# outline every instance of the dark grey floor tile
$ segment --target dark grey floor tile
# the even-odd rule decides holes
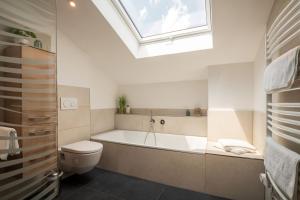
[[[85,200],[226,200],[224,199],[215,197],[200,193],[190,191],[168,186],[161,184],[152,182],[137,178],[127,176],[99,169],[94,169],[88,173],[81,175],[75,175],[64,179],[61,183],[61,189],[59,197],[55,200],[78,200],[76,199]]]
[[[65,186],[75,186],[73,187],[83,186],[87,184],[93,180],[94,178],[88,174],[79,175],[75,174],[76,175],[73,175],[64,179],[61,181],[61,185],[64,187]]]
[[[159,200],[225,200],[225,199],[217,197],[212,196],[205,194],[191,191],[177,188],[173,187],[167,187],[162,194]]]
[[[67,198],[82,187],[90,183],[103,173],[105,172],[102,170],[94,170],[90,172],[82,175],[78,175],[76,174],[66,178],[61,181],[60,186],[60,190],[59,199],[65,199]]]
[[[134,199],[141,200],[156,200],[161,193],[164,186],[160,184],[147,181],[140,179],[111,172],[102,173],[102,174],[88,184],[87,183],[87,187],[105,192],[111,193],[117,196],[119,196],[125,199],[136,200]]]
[[[128,187],[125,187],[131,182],[136,181],[131,177],[130,177],[114,173],[108,172],[104,173],[102,173],[100,177],[99,175],[86,185],[88,187],[95,190],[104,192],[111,193],[117,196],[124,192]]]
[[[60,186],[59,199],[65,199],[71,195],[84,185],[86,184],[86,181],[84,181],[81,179],[83,178],[76,175],[69,177],[66,179],[62,180]]]
[[[124,185],[123,192],[119,195],[123,198],[127,200],[158,200],[165,187],[166,186],[160,185],[162,184],[155,183],[148,181],[137,179],[136,180],[128,182],[125,186]]]
[[[67,198],[64,200],[123,200],[115,196],[104,192],[98,191],[93,190],[88,188],[84,186],[85,187],[82,187]]]

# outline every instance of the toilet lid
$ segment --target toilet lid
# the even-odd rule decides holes
[[[99,151],[103,149],[103,145],[101,143],[89,141],[82,141],[78,142],[66,145],[61,147],[62,152],[63,151],[75,153],[86,153],[84,154],[90,153],[94,153]]]

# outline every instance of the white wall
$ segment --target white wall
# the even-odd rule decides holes
[[[226,109],[249,110],[253,110],[253,63],[239,63],[237,64],[230,64],[214,66],[209,66],[208,71],[208,94],[209,104],[208,102],[209,109]]]
[[[263,39],[262,41],[256,57],[254,65],[254,106],[253,127],[253,142],[260,152],[263,152],[265,144],[266,134],[266,94],[264,91],[263,82],[263,78],[264,70],[266,66],[265,49],[265,43]]]
[[[264,90],[263,81],[264,71],[266,66],[265,49],[265,43],[263,39],[262,41],[256,57],[255,59],[254,68],[254,110],[256,111],[260,111],[265,112],[266,108],[266,94]]]
[[[65,34],[58,30],[58,34],[57,43],[58,45],[57,50],[57,54],[58,84],[65,85],[73,86],[84,87],[90,88],[90,93],[91,109],[106,108],[115,108],[115,101],[117,94],[117,85],[112,79],[108,78],[106,74],[102,71],[100,66],[95,64],[88,55],[75,45],[75,43],[68,38]]]
[[[182,82],[156,83],[150,84],[123,85],[119,86],[119,95],[126,95],[126,96],[131,107],[138,108],[167,108],[171,109],[188,108],[193,108],[198,107],[207,108],[208,99],[207,98],[208,93],[207,88],[207,81],[184,81]]]
[[[210,66],[208,70],[208,75],[209,79],[208,84],[208,97],[209,101],[208,114],[208,139],[215,141],[221,138],[230,138],[246,140],[251,143],[253,142],[253,63],[238,63],[236,64],[230,64],[214,66]]]

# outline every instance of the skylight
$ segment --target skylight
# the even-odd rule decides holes
[[[185,36],[211,30],[210,29],[210,13],[209,0],[112,0],[117,8],[134,34],[141,43],[146,42],[150,42],[160,40],[173,39],[173,38]]]
[[[97,8],[102,14],[135,58],[139,59],[148,57],[168,55],[194,51],[213,49],[213,35],[211,27],[211,15],[210,0],[91,0]]]

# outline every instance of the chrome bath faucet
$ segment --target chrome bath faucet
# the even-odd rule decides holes
[[[150,110],[150,119],[149,124],[150,122],[149,126],[149,130],[146,135],[144,142],[144,144],[146,144],[147,138],[149,134],[149,133],[153,133],[154,134],[154,138],[155,146],[157,145],[156,140],[155,127],[154,129],[155,119],[153,117],[152,110]]]

